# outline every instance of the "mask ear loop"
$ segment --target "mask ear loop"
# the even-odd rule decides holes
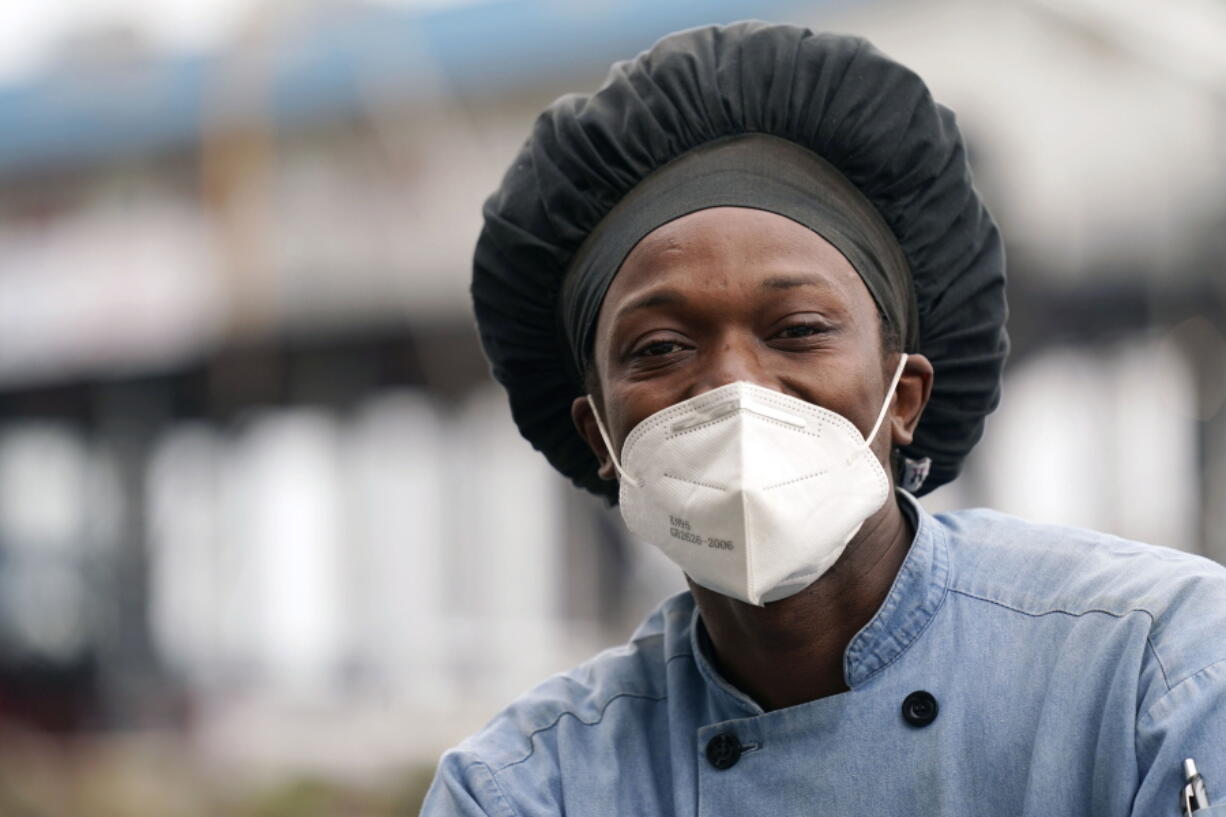
[[[609,436],[601,420],[600,415],[590,395],[587,395],[586,398],[591,408],[595,418],[599,432],[609,454],[611,460],[620,478],[634,487],[639,487],[639,483],[631,477],[622,469]]]
[[[876,436],[883,422],[900,379],[905,367],[908,355],[903,353],[895,372],[885,399],[877,419],[870,433],[865,440],[864,444],[865,448],[869,447]]]

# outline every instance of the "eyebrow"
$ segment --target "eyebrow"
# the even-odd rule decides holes
[[[831,289],[830,283],[822,277],[809,275],[788,275],[771,277],[763,281],[761,285],[762,289],[782,290],[807,286],[812,286],[824,289]]]
[[[686,298],[678,291],[671,288],[648,293],[626,304],[619,309],[616,315],[616,319],[624,318],[627,314],[640,310],[662,306],[677,306],[686,304]]]

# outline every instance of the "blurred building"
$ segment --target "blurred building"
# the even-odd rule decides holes
[[[347,769],[433,756],[534,681],[626,636],[635,619],[682,582],[663,558],[622,537],[617,517],[555,476],[514,430],[501,392],[490,383],[468,312],[467,276],[481,208],[539,110],[560,92],[595,88],[608,64],[685,25],[757,15],[864,34],[925,77],[971,138],[977,175],[1009,241],[1014,351],[1003,404],[961,480],[931,496],[932,509],[980,503],[1226,558],[1226,231],[1226,9],[1207,0],[1171,2],[1158,17],[1138,3],[934,0],[923,2],[601,4],[583,11],[551,3],[504,0],[412,13],[386,6],[318,5],[308,12],[255,15],[229,49],[209,55],[156,56],[120,36],[79,39],[59,67],[0,95],[0,714],[58,729],[182,726],[208,755],[241,767],[300,763]]]

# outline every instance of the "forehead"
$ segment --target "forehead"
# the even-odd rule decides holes
[[[784,281],[804,279],[850,312],[876,312],[876,308],[863,281],[847,259],[832,244],[807,227],[775,213],[742,207],[717,207],[696,212],[671,221],[648,234],[631,250],[611,283],[601,310],[600,322],[607,330],[609,318],[623,302],[654,288],[666,288],[683,294],[716,290],[743,294]]]

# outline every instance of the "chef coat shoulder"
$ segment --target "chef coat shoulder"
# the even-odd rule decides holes
[[[1145,633],[1166,689],[1170,689],[1210,666],[1226,660],[1226,641],[1217,635],[1226,631],[1226,568],[1201,556],[1075,527],[1032,523],[991,510],[972,510],[937,516],[948,537],[954,566],[949,589],[953,594],[1010,609],[1024,616],[1106,616],[1121,620],[1146,619]]]
[[[606,650],[573,669],[551,677],[529,690],[491,720],[483,729],[443,755],[421,814],[473,817],[488,815],[527,817],[558,814],[569,795],[583,797],[584,786],[575,787],[575,779],[593,786],[606,775],[630,774],[630,779],[651,780],[669,766],[669,697],[670,675],[690,675],[694,669],[689,632],[694,613],[693,597],[684,592],[665,601],[640,626],[625,645]]]
[[[486,765],[494,772],[527,762],[544,747],[546,756],[557,753],[562,733],[623,730],[629,724],[650,722],[652,713],[642,711],[658,708],[666,701],[668,664],[674,659],[692,660],[688,632],[693,613],[693,600],[687,592],[666,600],[640,625],[627,643],[604,651],[572,669],[550,677],[522,695],[478,732],[455,748],[452,752]]]

